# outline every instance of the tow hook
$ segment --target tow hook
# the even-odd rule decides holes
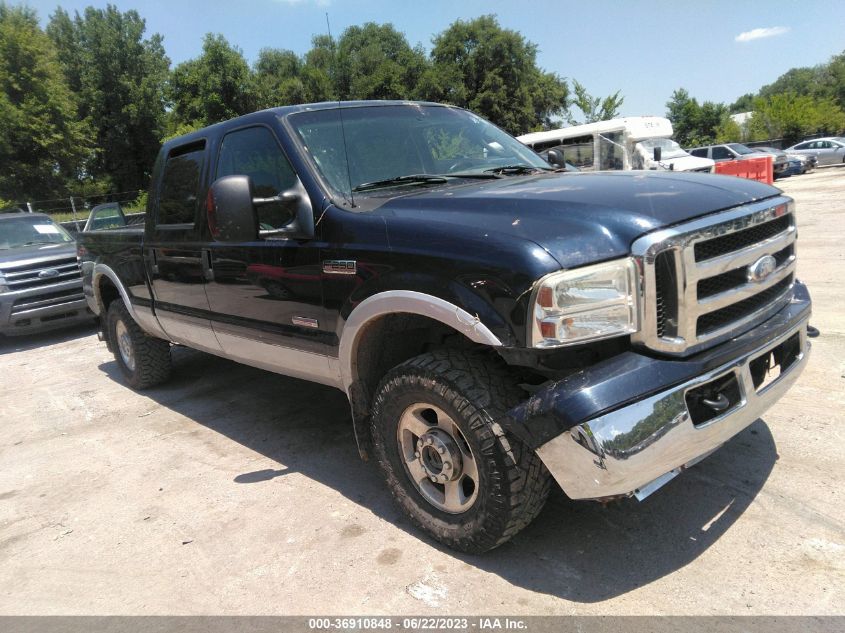
[[[820,331],[816,328],[808,324],[807,327],[807,336],[810,338],[815,338],[819,336],[820,335]]]
[[[700,402],[717,412],[725,411],[730,405],[730,400],[722,393],[718,393],[715,398],[702,398]]]

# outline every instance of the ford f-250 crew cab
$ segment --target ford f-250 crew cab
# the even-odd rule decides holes
[[[377,461],[396,500],[413,521],[445,544],[466,551],[484,551],[505,542],[535,517],[545,501],[552,477],[572,499],[643,498],[756,420],[796,379],[807,360],[810,297],[796,277],[794,203],[775,188],[753,181],[705,174],[622,172],[560,173],[510,136],[468,111],[435,103],[353,102],[284,107],[250,114],[166,142],[154,166],[145,227],[86,232],[78,238],[85,293],[92,309],[102,317],[103,336],[129,386],[140,389],[158,384],[171,373],[170,345],[180,344],[279,373],[336,387],[347,393],[360,454]]]

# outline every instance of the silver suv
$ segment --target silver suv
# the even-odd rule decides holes
[[[76,255],[76,245],[73,237],[46,215],[35,213],[0,213],[0,334],[21,334],[50,329],[80,321],[93,321],[94,316],[88,307],[83,295],[81,274]]]

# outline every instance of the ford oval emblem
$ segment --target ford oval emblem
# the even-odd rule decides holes
[[[765,255],[749,266],[747,270],[747,278],[749,282],[762,282],[773,273],[777,265],[776,259],[771,255]]]
[[[42,270],[38,274],[38,279],[48,279],[56,277],[60,275],[60,272],[56,269],[51,268]]]

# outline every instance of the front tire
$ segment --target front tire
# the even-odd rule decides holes
[[[389,371],[378,388],[374,400],[371,428],[375,453],[393,497],[415,524],[446,545],[467,553],[481,553],[504,543],[532,521],[543,507],[549,492],[550,477],[536,453],[504,432],[496,420],[525,396],[503,366],[481,355],[455,350],[442,350],[417,356]]]
[[[107,331],[113,353],[123,376],[129,386],[137,390],[142,390],[164,382],[170,377],[171,367],[170,342],[147,335],[132,318],[121,301],[115,299],[109,306],[107,314]]]

